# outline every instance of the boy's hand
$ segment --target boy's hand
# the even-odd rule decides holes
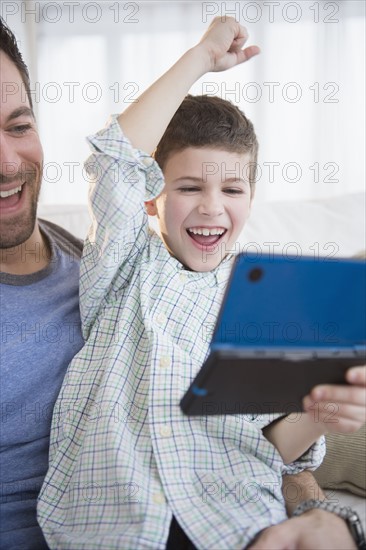
[[[366,421],[366,366],[350,368],[346,374],[346,379],[349,385],[325,385],[317,386],[305,397],[303,402],[304,410],[314,415],[314,420],[318,422],[323,422],[327,432],[338,433],[351,433],[357,431]]]
[[[146,90],[136,101],[132,103],[121,113],[118,120],[125,135],[130,141],[134,147],[142,150],[149,154],[154,151],[169,123],[193,84],[206,73],[212,71],[222,71],[244,62],[260,52],[256,45],[241,50],[247,39],[247,31],[234,18],[226,18],[215,18],[198,44],[189,50],[165,73]]]
[[[258,46],[252,46],[242,49],[248,38],[247,30],[233,18],[229,17],[222,18],[217,16],[211,23],[208,29],[196,47],[201,49],[207,56],[207,72],[212,71],[216,72],[223,71],[246,61],[261,52]]]

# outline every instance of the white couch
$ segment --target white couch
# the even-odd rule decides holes
[[[241,235],[239,244],[240,250],[260,250],[267,251],[271,249],[275,252],[290,255],[351,256],[366,249],[366,231],[365,227],[366,213],[366,196],[362,192],[329,199],[301,202],[292,201],[264,203],[254,201],[250,218]],[[90,220],[86,205],[39,205],[39,217],[53,221],[82,239],[86,235]],[[358,510],[366,528],[366,499],[344,491],[331,491],[330,495],[333,502],[339,501],[341,505],[349,505]]]
[[[362,193],[356,193],[333,198],[300,202],[288,201],[264,203],[253,201],[251,215],[241,235],[239,244],[241,250],[257,250],[259,245],[263,251],[275,250],[274,252],[292,255],[301,253],[305,255],[319,254],[324,256],[331,255],[347,256],[355,254],[366,248],[366,195]],[[52,221],[64,227],[80,238],[86,235],[90,220],[86,205],[41,205],[39,207],[39,216]]]

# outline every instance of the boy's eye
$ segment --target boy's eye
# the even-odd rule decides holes
[[[224,192],[231,195],[236,195],[243,194],[244,192],[244,190],[239,188],[226,188],[225,187]]]
[[[184,193],[190,193],[197,192],[201,189],[199,187],[195,186],[187,186],[183,187],[180,187],[179,190],[180,191]]]

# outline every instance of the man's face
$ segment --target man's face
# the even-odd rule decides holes
[[[1,90],[0,125],[0,248],[9,248],[24,243],[31,235],[34,229],[36,217],[37,202],[40,189],[43,160],[43,153],[34,119],[20,74],[15,66],[4,52],[0,51],[0,64],[1,68],[0,81]]]
[[[169,156],[164,169],[165,185],[161,194],[147,205],[148,214],[157,216],[162,238],[170,253],[189,269],[195,271],[206,272],[216,268],[227,254],[237,250],[237,239],[249,215],[251,200],[251,192],[247,175],[247,165],[250,160],[250,156],[216,149],[190,147]]]

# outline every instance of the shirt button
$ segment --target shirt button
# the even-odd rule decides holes
[[[151,157],[147,156],[144,155],[141,159],[141,163],[147,168],[148,168],[152,165],[152,161],[153,162]]]
[[[159,364],[160,368],[166,368],[170,366],[171,362],[170,357],[168,356],[164,356],[160,358],[160,360]]]
[[[181,283],[186,283],[187,279],[187,278],[186,274],[182,273],[180,273],[179,278],[179,279]]]
[[[159,313],[156,318],[157,323],[160,325],[164,325],[166,321],[166,315],[162,313]]]
[[[163,493],[155,493],[152,498],[153,502],[156,504],[164,504],[166,500],[165,501],[165,497]]]
[[[165,426],[161,426],[159,432],[160,430],[160,435],[163,437],[170,437],[172,433],[171,428],[167,425],[163,425]]]

